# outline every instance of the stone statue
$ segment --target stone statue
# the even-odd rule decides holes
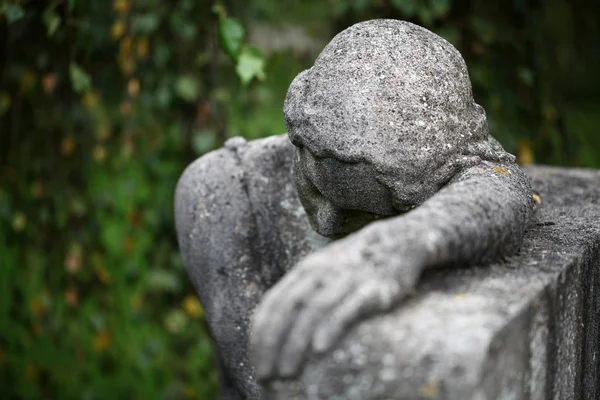
[[[518,252],[534,203],[528,181],[511,156],[489,135],[484,109],[474,102],[467,70],[460,53],[447,41],[420,26],[396,20],[373,20],[354,25],[337,35],[323,50],[312,68],[298,75],[289,88],[284,107],[288,135],[247,142],[241,138],[230,139],[223,148],[203,156],[187,168],[177,187],[175,207],[179,242],[188,273],[201,299],[215,342],[223,399],[248,399],[269,398],[319,398],[322,389],[293,384],[310,360],[333,357],[332,351],[360,321],[385,313],[407,298],[425,269],[486,263]],[[284,395],[276,383],[283,378],[297,392]],[[341,377],[331,377],[331,388],[342,385]],[[386,336],[388,332],[382,329],[372,334]],[[385,348],[379,358],[385,360]]]

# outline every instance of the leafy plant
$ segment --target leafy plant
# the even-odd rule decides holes
[[[172,213],[172,197],[178,177],[190,161],[219,146],[230,136],[241,135],[250,139],[284,132],[282,105],[288,85],[296,74],[309,67],[323,44],[337,32],[360,20],[378,17],[403,18],[435,30],[458,47],[468,62],[476,100],[485,107],[493,134],[524,163],[539,162],[600,167],[600,139],[595,133],[599,118],[596,42],[598,31],[593,5],[585,0],[463,2],[448,0],[318,0],[194,1],[123,0],[105,1],[60,0],[44,1],[0,0],[0,249],[0,385],[6,398],[216,398],[216,378],[209,334],[198,299],[185,274],[177,249]],[[255,30],[265,26],[284,44],[273,51]]]

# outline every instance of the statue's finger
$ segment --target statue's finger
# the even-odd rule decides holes
[[[304,309],[300,312],[295,321],[284,344],[279,357],[279,364],[278,369],[280,377],[292,377],[297,374],[299,369],[304,361],[310,346],[312,337],[315,327],[319,321],[329,318],[331,310],[355,290],[355,287],[349,274],[342,278],[328,281],[309,301]]]
[[[305,289],[306,283],[310,282],[305,271],[292,270],[278,282],[278,283],[265,293],[259,305],[254,312],[253,319],[253,325],[252,333],[256,333],[257,344],[262,337],[260,330],[269,328],[273,315],[278,312],[279,306],[290,298],[290,293],[295,292],[301,292]],[[301,282],[305,282],[304,286]]]
[[[324,352],[330,349],[333,345],[350,326],[358,320],[374,312],[388,308],[393,303],[393,299],[398,297],[399,288],[398,285],[387,285],[377,281],[365,283],[354,293],[350,296],[338,307],[333,311],[330,318],[320,324],[315,330],[313,338],[313,350],[318,353]]]
[[[301,280],[286,293],[278,292],[282,295],[272,296],[258,307],[253,324],[252,337],[253,362],[257,377],[261,379],[268,379],[274,375],[276,362],[281,348],[298,314],[305,305],[307,299],[311,297],[318,283],[308,275],[306,278]]]

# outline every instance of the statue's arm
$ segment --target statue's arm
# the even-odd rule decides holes
[[[376,222],[312,255],[302,261],[272,289],[266,294],[255,314],[253,329],[253,359],[259,378],[266,380],[271,378],[293,376],[298,372],[308,351],[323,352],[329,349],[354,322],[371,314],[386,310],[397,303],[412,290],[424,268],[456,264],[468,265],[495,259],[516,252],[520,245],[533,202],[528,181],[516,164],[493,164],[484,162],[459,174],[447,185],[417,208],[404,215]]]
[[[388,238],[379,251],[389,255],[393,254],[394,242],[414,243],[415,251],[423,252],[427,255],[423,260],[423,268],[457,264],[462,265],[470,265],[495,260],[515,253],[519,249],[527,222],[531,216],[533,205],[532,193],[528,180],[518,166],[512,163],[498,164],[485,162],[460,173],[446,186],[420,206],[403,216],[381,222],[379,226],[375,226],[365,231],[364,235],[381,235]]]

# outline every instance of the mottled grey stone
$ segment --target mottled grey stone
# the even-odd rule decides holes
[[[422,203],[446,184],[461,170],[485,160],[492,162],[515,161],[489,134],[484,110],[474,102],[468,72],[462,56],[451,44],[439,36],[423,28],[407,22],[392,20],[373,20],[357,24],[341,32],[326,46],[310,69],[298,75],[290,86],[284,108],[287,129],[291,142],[301,148],[305,148],[315,157],[329,157],[342,162],[367,164],[372,167],[368,173],[390,192],[391,202],[380,208],[389,214],[407,210]]]
[[[536,167],[527,169],[534,191],[540,195],[543,203],[526,232],[520,253],[501,262],[468,268],[430,270],[422,277],[413,295],[390,313],[373,317],[359,324],[325,356],[312,356],[299,379],[269,381],[264,398],[275,399],[424,399],[469,400],[504,399],[598,399],[600,393],[600,171]]]
[[[198,159],[187,168],[178,184],[175,201],[175,214],[180,250],[189,276],[198,294],[215,340],[222,399],[258,399],[261,392],[247,354],[249,324],[252,312],[267,289],[275,284],[297,261],[311,252],[326,245],[330,241],[312,230],[296,194],[291,177],[293,147],[285,135],[245,143],[242,138],[231,139],[225,146]]]
[[[474,103],[464,62],[452,45],[423,28],[402,21],[378,20],[355,25],[334,38],[310,69],[300,74],[290,86],[284,109],[290,142],[286,135],[249,142],[237,137],[193,163],[180,178],[175,201],[177,230],[184,262],[201,301],[215,340],[223,399],[302,398],[479,399],[563,394],[585,374],[591,376],[584,385],[597,388],[597,358],[580,359],[573,340],[558,346],[560,328],[574,338],[569,322],[579,311],[566,293],[568,315],[551,300],[565,284],[550,294],[550,278],[571,268],[565,259],[545,259],[547,252],[589,249],[599,233],[579,220],[576,229],[586,228],[589,235],[565,250],[549,241],[537,243],[537,233],[560,225],[533,224],[521,255],[517,256],[534,204],[530,183],[511,157],[488,133],[483,110]],[[545,170],[532,171],[543,197],[560,199],[561,194],[543,191],[557,179]],[[595,192],[585,188],[588,198],[573,209],[598,219]],[[581,258],[578,271],[589,270],[593,256],[579,252]],[[599,182],[593,173],[570,172],[586,183]],[[580,342],[597,351],[596,335]],[[551,200],[538,215],[554,216]],[[582,274],[567,289],[579,290]],[[527,311],[537,303],[541,312]],[[493,262],[493,266],[464,268]],[[571,218],[560,213],[560,222]]]
[[[340,240],[300,261],[264,298],[254,317],[252,346],[257,376],[264,381],[277,377],[291,377],[297,375],[308,352],[325,353],[352,324],[368,315],[389,310],[411,292],[424,269],[442,266],[483,263],[514,253],[519,247],[533,204],[529,183],[510,155],[489,135],[484,110],[474,102],[466,67],[459,53],[451,44],[428,30],[406,22],[391,20],[374,20],[357,24],[340,33],[325,47],[312,68],[299,74],[289,88],[284,107],[285,120],[291,142],[296,146],[293,167],[293,177],[298,195],[313,229],[322,235]]]

